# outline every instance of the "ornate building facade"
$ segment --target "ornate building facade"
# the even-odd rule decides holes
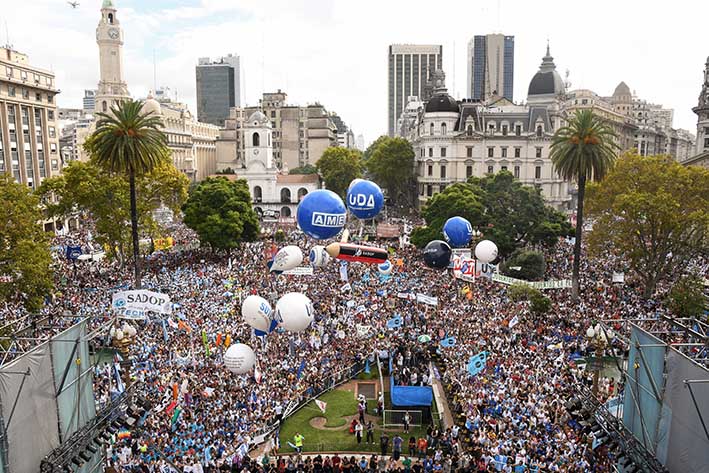
[[[709,168],[709,57],[707,57],[703,78],[703,82],[699,96],[697,106],[692,109],[697,116],[697,127],[696,146],[694,155],[682,163],[689,165],[697,165]]]

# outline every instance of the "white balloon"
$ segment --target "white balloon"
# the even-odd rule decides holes
[[[380,274],[385,275],[390,275],[393,269],[393,267],[392,263],[388,260],[378,265],[378,270]]]
[[[237,343],[230,346],[227,350],[224,356],[224,363],[226,368],[231,372],[235,374],[245,374],[253,368],[256,360],[256,356],[252,348],[247,345],[241,343]]]
[[[118,329],[117,331],[116,329],[115,336],[118,341],[122,340],[124,336],[124,332],[120,329]]]
[[[294,268],[302,264],[303,256],[301,249],[293,245],[282,247],[273,258],[273,262],[270,269],[271,272],[276,271],[285,271]]]
[[[268,301],[261,297],[256,295],[250,295],[242,302],[242,315],[246,323],[255,329],[263,332],[267,332],[270,326],[273,315],[273,311]]]
[[[498,255],[498,249],[496,245],[492,241],[488,240],[481,240],[477,245],[475,249],[475,257],[483,263],[489,263],[496,259]]]
[[[325,265],[329,263],[331,259],[330,255],[326,251],[324,246],[320,245],[317,245],[312,247],[309,254],[309,258],[310,262],[313,267],[320,267]]]
[[[308,328],[312,321],[314,316],[314,311],[312,303],[308,297],[301,293],[293,292],[283,295],[276,303],[275,317],[287,331],[300,332]]]

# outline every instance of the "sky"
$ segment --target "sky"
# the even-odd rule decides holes
[[[124,34],[124,69],[132,97],[144,98],[155,85],[168,87],[195,113],[195,66],[199,57],[238,54],[242,62],[242,104],[257,105],[262,92],[281,89],[288,94],[288,103],[304,105],[317,102],[338,113],[357,135],[363,134],[367,143],[387,132],[387,48],[392,43],[443,44],[443,67],[449,92],[457,98],[466,96],[466,44],[473,35],[495,33],[515,36],[514,101],[525,101],[529,82],[538,69],[548,39],[558,70],[563,77],[568,69],[572,89],[585,88],[609,96],[620,81],[625,81],[638,97],[674,109],[674,126],[696,132],[696,117],[690,109],[697,105],[709,44],[704,33],[709,12],[709,1],[678,0],[674,2],[601,0],[596,1],[462,0],[456,1],[370,0],[114,0]],[[0,0],[0,45],[8,40],[16,49],[29,55],[31,65],[53,70],[61,93],[56,101],[60,107],[80,108],[84,89],[97,87],[99,67],[95,31],[100,15],[101,0],[82,0],[76,9],[63,0]]]

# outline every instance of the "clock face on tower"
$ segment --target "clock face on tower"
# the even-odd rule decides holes
[[[119,38],[119,30],[116,28],[111,28],[108,30],[108,34],[111,39],[115,39],[114,40]]]

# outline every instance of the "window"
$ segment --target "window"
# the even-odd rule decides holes
[[[447,133],[447,127],[446,123],[442,123],[441,126],[441,133],[442,135],[446,135]]]
[[[468,136],[472,136],[473,132],[473,127],[472,125],[468,125],[467,128],[467,134]]]
[[[540,147],[536,147],[536,158],[541,158],[542,156],[542,148]]]
[[[507,147],[502,147],[501,150],[501,157],[506,158],[507,156]]]
[[[520,166],[516,165],[514,167],[514,177],[518,179],[519,179],[520,175]]]
[[[102,110],[103,112],[107,112],[107,103],[104,99],[104,101],[102,101]]]
[[[509,168],[505,165],[503,165],[502,167],[501,165],[501,170],[505,171]]]
[[[502,125],[501,130],[502,128],[502,134],[503,136],[507,136],[508,134],[508,125]]]
[[[515,134],[516,136],[520,136],[521,134],[521,125],[515,125]]]
[[[54,111],[50,110],[47,112],[48,116],[48,120],[54,120]]]
[[[256,147],[260,146],[260,136],[258,132],[254,132],[252,136],[252,146]]]
[[[473,173],[473,166],[469,165],[467,166],[466,167],[466,178],[468,178],[472,177]]]
[[[487,168],[487,174],[492,174],[494,173],[494,169],[493,165],[488,165]]]
[[[428,148],[428,157],[433,157],[433,148]]]
[[[541,166],[535,166],[535,179],[541,179],[541,170],[542,170]]]
[[[490,133],[494,133],[496,127],[494,122],[488,124],[488,129]]]
[[[6,66],[6,76],[8,77],[12,77],[13,75],[13,68],[8,66]]]
[[[24,81],[26,81],[28,76],[26,71],[22,71],[21,69],[20,73],[21,79]]]
[[[587,105],[588,101],[587,99],[582,99],[582,105]]]
[[[12,97],[16,96],[16,90],[14,86],[8,86],[8,96]]]
[[[51,77],[47,76],[45,79],[46,85],[51,87],[53,82]]]
[[[47,102],[49,103],[53,103],[53,96],[50,94],[48,94],[47,97]]]
[[[433,167],[432,165],[428,165],[427,168],[427,175],[429,176],[433,176]]]
[[[426,187],[426,195],[429,197],[433,196],[432,195],[432,185],[428,184]]]
[[[538,125],[536,128],[536,133],[537,137],[542,137],[542,134],[543,130],[541,125]]]
[[[52,153],[56,153],[57,151],[57,147],[56,143],[50,143],[50,152]]]
[[[35,83],[38,84],[39,84],[40,80],[40,75],[36,74],[33,74],[33,78]]]
[[[26,100],[29,100],[29,90],[23,88],[22,91],[22,98]]]
[[[446,157],[447,153],[447,148],[444,147],[440,149],[440,156],[442,157]]]
[[[42,98],[41,93],[36,93],[35,96],[35,100],[41,102]]]
[[[490,158],[494,156],[494,147],[488,147],[488,152],[487,154]]]
[[[271,113],[271,118],[275,118],[276,117],[276,113],[275,110],[272,110]]]
[[[445,165],[441,165],[440,170],[440,177],[442,178],[446,178],[446,167]]]
[[[466,147],[466,157],[470,157],[469,158],[473,156],[473,147]]]
[[[430,125],[430,133],[428,134],[433,135],[434,135],[434,125],[432,122]]]
[[[521,148],[519,147],[515,147],[514,150],[514,157],[517,158],[521,157]]]

